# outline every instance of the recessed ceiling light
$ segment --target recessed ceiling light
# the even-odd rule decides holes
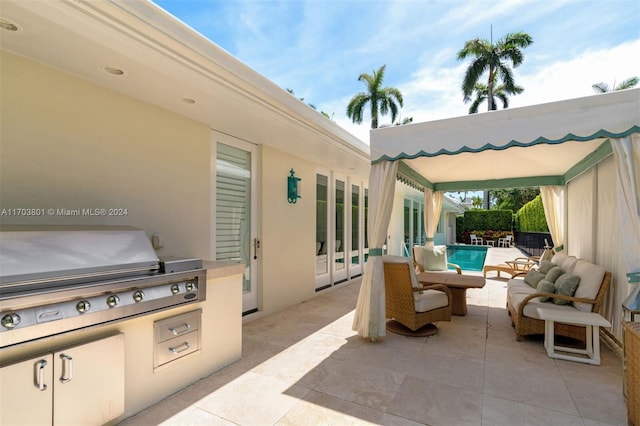
[[[103,69],[108,73],[115,75],[120,76],[124,74],[124,71],[121,69],[116,67],[106,66]]]
[[[11,31],[17,31],[18,29],[18,27],[14,24],[4,19],[0,18],[0,28]]]
[[[191,104],[195,104],[196,102],[197,101],[191,98],[182,98],[182,100],[184,103]]]

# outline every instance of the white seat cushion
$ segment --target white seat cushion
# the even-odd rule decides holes
[[[575,293],[574,297],[580,298],[595,299],[600,289],[605,273],[605,268],[587,261],[581,259],[577,261],[574,269],[573,274],[581,278]],[[579,310],[588,312],[592,311],[593,305],[586,303],[575,302],[574,305]]]
[[[558,305],[553,303],[547,302],[541,302],[539,297],[537,297],[530,300],[526,305],[523,312],[525,316],[530,318],[541,319],[537,312],[536,307],[541,306],[550,309],[556,309],[563,310],[567,312],[576,311],[576,308],[569,304],[565,305]],[[522,302],[529,294],[511,294],[511,301],[516,310]]]
[[[415,293],[414,298],[415,312],[425,312],[444,307],[448,305],[448,297],[444,292],[435,290],[426,290],[421,293]]]
[[[536,292],[536,289],[532,287],[527,284],[521,279],[512,279],[508,282],[507,289],[507,295],[516,294],[532,294]]]

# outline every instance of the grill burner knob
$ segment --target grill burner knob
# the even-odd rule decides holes
[[[118,296],[116,295],[112,295],[107,298],[107,305],[111,308],[115,307],[120,301]]]
[[[20,322],[20,317],[18,314],[12,313],[14,314],[7,314],[2,317],[1,322],[2,326],[6,328],[11,329],[17,326]]]
[[[176,294],[179,293],[180,290],[179,285],[175,284],[171,286],[171,290],[172,294]]]
[[[85,300],[81,301],[80,301],[76,304],[76,308],[79,313],[84,313],[90,310],[91,306],[90,302]]]
[[[136,303],[142,301],[144,297],[144,292],[140,290],[138,290],[133,293],[133,298]]]
[[[189,291],[189,292],[194,290],[195,288],[195,282],[193,281],[188,281],[185,286],[186,290]]]

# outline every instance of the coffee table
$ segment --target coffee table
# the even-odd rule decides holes
[[[421,284],[444,284],[450,289],[452,297],[452,314],[462,316],[467,315],[466,291],[470,288],[483,288],[487,281],[481,276],[464,275],[455,273],[441,272],[426,271],[418,274],[417,278]]]

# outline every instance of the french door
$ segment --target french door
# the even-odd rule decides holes
[[[225,135],[214,132],[216,160],[215,210],[215,252],[216,260],[230,260],[237,261],[245,265],[245,271],[243,277],[243,313],[249,313],[258,309],[258,263],[260,256],[260,245],[257,229],[257,186],[256,182],[257,154],[257,146]]]

